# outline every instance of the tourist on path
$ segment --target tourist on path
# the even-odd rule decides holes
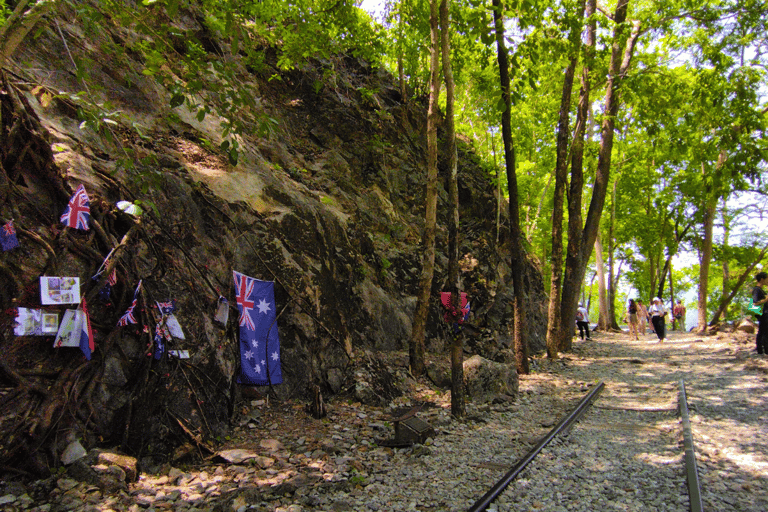
[[[634,335],[635,339],[639,341],[638,332],[638,310],[637,305],[633,299],[629,299],[627,310],[627,322],[629,327],[630,335]]]
[[[586,333],[586,339],[591,341],[589,326],[588,314],[587,310],[581,302],[577,305],[579,306],[576,313],[576,322],[579,329],[580,336],[583,341],[585,338],[585,331]]]
[[[756,348],[757,354],[768,354],[768,308],[763,306],[762,314],[756,317],[758,321],[758,329],[756,339]],[[752,291],[752,300],[755,305],[764,305],[768,300],[768,296],[763,288],[768,282],[768,273],[764,272],[759,272],[755,277],[757,284]]]
[[[673,309],[673,315],[674,319],[673,324],[673,331],[675,327],[674,324],[676,323],[679,329],[685,331],[686,327],[685,321],[686,309],[682,303],[681,299],[678,299],[676,304]]]
[[[666,342],[665,327],[665,317],[668,313],[660,298],[655,297],[649,311],[654,330],[660,342]]]

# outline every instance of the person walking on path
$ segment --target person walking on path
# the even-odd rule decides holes
[[[768,302],[768,296],[763,288],[768,282],[768,273],[764,272],[759,272],[755,277],[757,284],[752,291],[752,300],[754,304],[758,306],[763,305],[763,308],[762,314],[757,316],[758,324],[758,329],[756,337],[756,348],[757,354],[768,354],[768,307],[764,306],[765,303]]]
[[[666,341],[665,324],[665,317],[668,313],[660,298],[655,297],[649,311],[654,330],[661,344]]]
[[[580,302],[576,314],[576,322],[579,329],[580,336],[583,341],[585,338],[585,331],[586,333],[586,339],[591,341],[589,326],[588,314],[587,309]]]
[[[638,319],[639,325],[639,333],[646,336],[646,327],[649,317],[648,311],[640,298],[636,302]]]
[[[635,340],[639,340],[638,333],[638,310],[637,305],[633,299],[629,299],[627,311],[627,322],[629,327],[630,335],[634,335]]]
[[[685,319],[686,309],[681,300],[682,299],[678,299],[673,309],[673,331],[676,323],[680,330],[686,331]]]

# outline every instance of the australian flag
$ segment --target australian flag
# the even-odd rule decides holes
[[[140,280],[135,291],[133,300],[131,304],[119,321],[117,326],[126,326],[130,324],[134,324],[138,323],[135,316],[135,308],[137,307],[139,294],[142,282],[141,280]]]
[[[157,327],[156,325],[154,340],[155,346],[154,359],[159,360],[165,352],[164,334],[162,325],[158,323]]]
[[[68,227],[83,230],[89,230],[90,211],[89,200],[84,187],[82,183],[70,200],[66,209],[61,217],[60,221]]]
[[[15,248],[19,246],[18,240],[17,238],[15,229],[13,225],[13,221],[8,221],[0,230],[0,243],[3,251],[8,251]]]
[[[274,282],[262,281],[233,271],[235,284],[237,306],[239,311],[241,370],[238,382],[248,385],[265,385],[282,383],[280,356],[280,346],[276,320],[276,306],[274,298]]]
[[[175,312],[177,308],[175,299],[171,299],[163,302],[157,301],[156,300],[156,304],[162,316],[163,315],[167,315],[171,314]]]
[[[85,298],[83,298],[81,305],[84,318],[83,318],[80,336],[80,343],[79,345],[87,360],[91,360],[91,354],[95,347],[93,335]]]

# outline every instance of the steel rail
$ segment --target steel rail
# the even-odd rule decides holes
[[[695,453],[688,410],[684,381],[681,378],[679,386],[679,401],[678,405],[682,423],[683,431],[686,467],[690,509],[691,512],[702,512],[703,508]]]
[[[562,431],[579,419],[579,418],[604,388],[604,382],[600,381],[594,389],[566,416],[523,458],[506,474],[482,497],[467,511],[470,512],[481,512],[486,510],[489,505],[493,502],[546,445],[550,442]]]

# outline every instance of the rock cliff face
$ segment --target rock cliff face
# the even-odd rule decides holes
[[[212,322],[217,299],[223,295],[234,305],[232,270],[275,283],[284,383],[271,390],[277,398],[303,395],[311,383],[331,394],[354,388],[353,365],[360,350],[388,351],[407,349],[421,260],[425,173],[424,103],[414,99],[403,101],[389,75],[351,57],[313,63],[288,73],[274,68],[275,52],[265,47],[265,67],[257,71],[239,65],[242,86],[254,92],[257,116],[270,130],[256,124],[240,140],[239,164],[232,166],[218,150],[222,120],[210,113],[201,119],[187,104],[170,109],[171,92],[141,73],[144,62],[130,50],[117,59],[105,50],[113,43],[128,48],[138,36],[105,21],[98,31],[76,24],[73,13],[61,12],[56,25],[41,26],[15,53],[2,89],[2,168],[0,175],[0,218],[15,221],[21,246],[0,256],[3,364],[0,379],[6,393],[1,405],[2,465],[19,464],[24,471],[43,473],[73,436],[88,445],[107,444],[135,454],[168,453],[185,441],[204,448],[207,440],[226,434],[239,389],[235,382],[239,364],[236,309],[232,308],[225,328]],[[497,361],[505,361],[511,296],[504,222],[497,245],[493,185],[466,143],[461,143],[459,159],[462,278],[473,307],[472,323],[483,333],[467,347]],[[96,350],[88,363],[77,349],[53,349],[52,338],[13,335],[14,307],[30,307],[63,313],[63,308],[41,306],[38,283],[42,276],[80,276],[95,334]],[[149,358],[153,301],[175,298],[186,340],[175,339],[169,348],[190,351],[189,360]],[[438,231],[438,260],[428,332],[429,350],[445,355],[438,297],[446,269],[447,230]],[[83,183],[91,199],[92,229],[86,232],[62,228],[59,218],[76,186]],[[532,352],[544,349],[545,307],[540,275],[530,265]],[[98,283],[90,279],[114,247],[118,280],[109,302],[96,299]],[[144,292],[138,326],[116,327],[141,278]],[[75,93],[86,89],[89,98],[114,114],[109,120],[92,118]],[[146,213],[139,220],[116,209],[119,200],[140,202]],[[190,14],[173,21],[184,34],[206,33]],[[440,183],[439,224],[444,225],[448,194]],[[83,82],[73,63],[88,66],[88,82]],[[44,439],[51,448],[40,453]]]

